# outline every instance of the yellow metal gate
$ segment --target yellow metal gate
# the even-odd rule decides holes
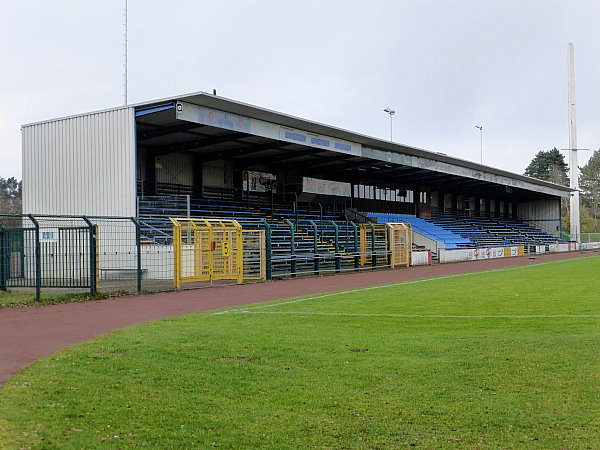
[[[410,266],[412,246],[412,231],[411,226],[403,223],[388,223],[389,233],[390,259],[390,264],[391,268],[398,266]]]
[[[360,255],[361,265],[373,264],[374,265],[386,265],[388,256],[388,236],[386,224],[360,224]]]
[[[179,289],[182,282],[191,282],[221,280],[235,280],[239,283],[243,283],[243,251],[242,228],[237,221],[226,219],[169,218],[173,224],[174,261],[174,282],[175,288]]]

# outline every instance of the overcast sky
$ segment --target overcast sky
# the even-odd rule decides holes
[[[567,110],[567,43],[575,43],[578,148],[600,148],[600,2],[593,0],[274,0],[185,1],[129,0],[129,103],[136,103],[175,95],[217,89],[220,96],[389,140],[389,116],[382,109],[393,108],[393,138],[397,142],[478,162],[480,158],[480,135],[476,125],[483,125],[483,164],[521,173],[538,151],[568,147]],[[34,122],[123,105],[124,0],[0,0],[0,176],[21,178],[21,125]],[[580,167],[592,152],[581,152]]]

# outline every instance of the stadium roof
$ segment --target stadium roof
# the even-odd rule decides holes
[[[203,92],[199,92],[126,106],[136,109],[137,146],[143,147],[157,155],[178,152],[202,154],[205,158],[230,159],[245,167],[267,164],[274,172],[301,167],[313,176],[342,181],[373,183],[380,186],[402,185],[483,197],[508,198],[518,201],[538,200],[551,196],[568,197],[572,190],[567,187],[517,174],[439,153],[368,136]],[[205,116],[213,112],[228,119],[210,121]]]

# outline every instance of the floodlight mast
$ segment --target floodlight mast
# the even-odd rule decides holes
[[[124,104],[128,106],[128,0],[125,0],[124,19]]]
[[[395,113],[395,111],[390,108],[385,108],[383,111],[390,115],[390,141],[393,141],[393,130],[392,117]]]
[[[482,164],[483,155],[482,138],[482,134],[483,126],[481,125],[477,125],[475,126],[480,132],[480,163]]]
[[[574,57],[574,44],[569,42],[568,47],[568,111],[569,133],[569,155],[570,177],[570,187],[575,191],[571,193],[570,202],[570,241],[576,242],[580,243],[580,215],[579,211],[580,201],[579,195],[577,146],[576,125],[575,90]]]

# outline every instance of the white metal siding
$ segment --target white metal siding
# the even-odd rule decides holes
[[[132,216],[136,214],[135,118],[134,108],[126,107],[118,109],[25,126],[22,130],[23,164],[23,209],[24,213],[47,214],[71,214]]]
[[[558,198],[555,199],[543,200],[532,202],[525,202],[517,204],[517,212],[518,218],[525,220],[540,229],[556,236],[559,236],[561,211],[560,213],[560,202]]]

